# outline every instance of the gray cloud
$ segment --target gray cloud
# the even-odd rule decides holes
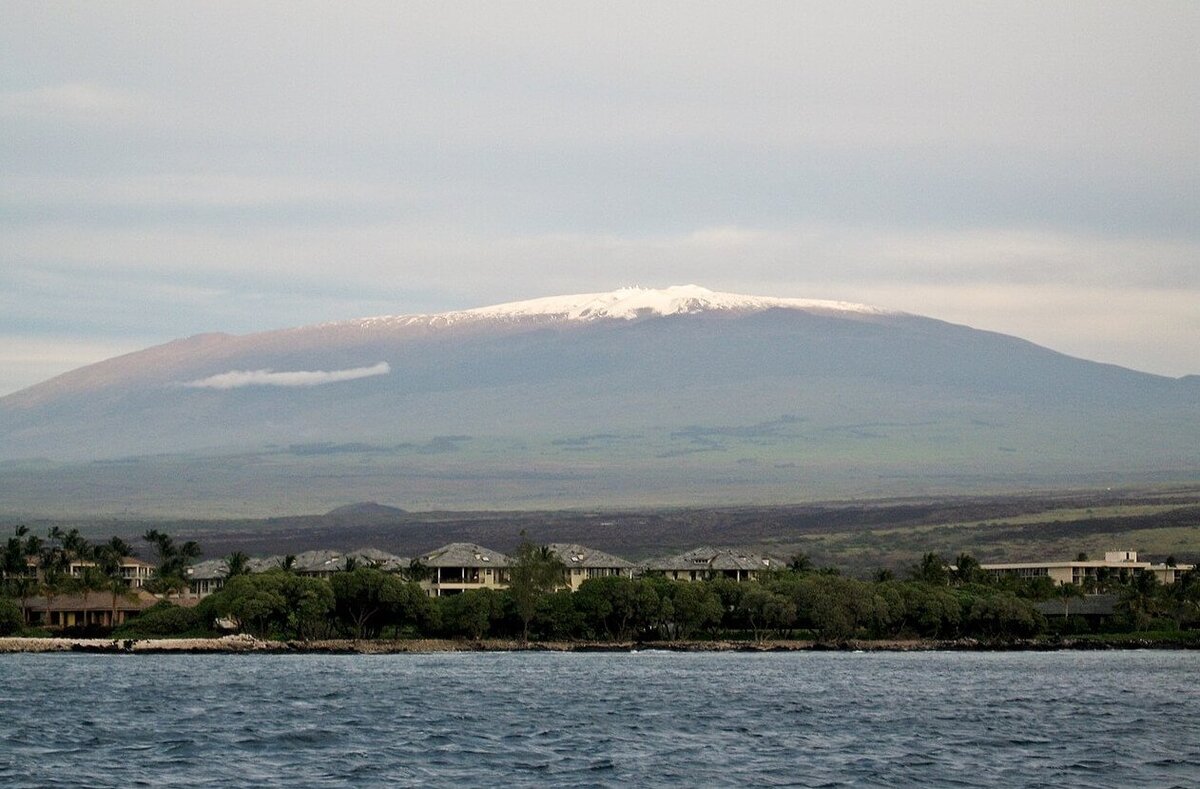
[[[235,370],[188,382],[183,385],[190,388],[203,388],[224,390],[253,386],[309,387],[390,374],[390,366],[385,361],[372,366],[330,371],[293,371],[277,372],[270,370],[259,370],[247,371]]]
[[[0,31],[0,120],[0,333],[35,347],[55,343],[61,370],[87,348],[126,346],[130,338],[162,341],[205,330],[248,331],[384,312],[436,311],[561,292],[693,282],[724,290],[868,301],[998,329],[1106,361],[1175,374],[1200,371],[1200,351],[1186,338],[1199,316],[1200,244],[1200,49],[1195,42],[1200,10],[1195,4],[918,3],[808,4],[583,3],[290,5],[286,14],[251,4],[201,5],[183,13],[169,4],[72,6],[8,3]],[[0,369],[0,394],[26,384],[50,363]]]

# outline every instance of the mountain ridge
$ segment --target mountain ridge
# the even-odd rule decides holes
[[[1200,389],[1186,381],[1078,359],[1016,337],[909,314],[816,301],[734,296],[684,286],[661,291],[627,290],[499,305],[468,320],[340,322],[244,335],[209,333],[167,343],[76,370],[0,400],[0,461],[41,457],[74,465],[138,457],[139,476],[181,496],[219,496],[223,486],[244,486],[211,458],[264,457],[247,468],[246,501],[285,494],[309,497],[313,508],[349,501],[395,500],[436,506],[518,506],[636,498],[682,504],[702,495],[737,501],[896,492],[889,480],[969,479],[971,485],[1036,483],[1052,477],[1097,479],[1195,473],[1200,467]],[[79,466],[71,474],[125,490],[126,482],[104,470]],[[181,463],[179,470],[203,495],[160,475]],[[23,487],[49,485],[52,475],[21,477]],[[210,459],[185,462],[190,452]]]

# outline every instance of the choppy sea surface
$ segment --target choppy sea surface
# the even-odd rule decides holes
[[[816,786],[1200,786],[1200,652],[967,653],[615,654],[483,653],[360,656],[200,655],[113,656],[76,654],[0,655],[0,786],[324,786],[328,785],[555,786],[679,786],[758,785]]]

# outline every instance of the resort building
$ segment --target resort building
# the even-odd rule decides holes
[[[645,566],[645,571],[662,574],[671,580],[694,581],[727,578],[736,582],[756,580],[764,572],[783,569],[784,563],[773,557],[705,546],[677,555],[648,562]]]
[[[577,591],[582,583],[587,579],[615,576],[631,578],[636,568],[633,563],[607,553],[575,544],[551,543],[547,547],[564,565],[566,582],[571,591]]]
[[[1014,576],[1027,579],[1048,578],[1057,585],[1070,583],[1083,586],[1099,585],[1108,580],[1115,580],[1127,577],[1136,571],[1152,572],[1162,584],[1173,584],[1186,572],[1193,569],[1194,565],[1154,563],[1138,560],[1138,554],[1134,551],[1106,552],[1104,560],[1089,560],[1083,559],[1072,561],[989,564],[981,564],[983,570],[997,576]]]
[[[140,588],[153,577],[156,566],[135,557],[123,557],[119,564],[119,573],[130,588]],[[98,563],[94,561],[72,558],[67,562],[66,571],[71,578],[81,578],[87,568],[97,567]],[[45,574],[38,558],[31,557],[26,560],[25,577],[38,580],[40,582],[44,580]]]
[[[228,567],[224,559],[213,559],[200,562],[191,566],[186,569],[186,576],[189,586],[189,591],[193,596],[204,597],[221,589],[226,579]]]
[[[429,596],[444,596],[474,589],[500,589],[507,585],[507,571],[510,561],[504,554],[470,543],[453,543],[421,556],[419,562],[428,569],[428,576],[420,583]]]
[[[1089,594],[1074,599],[1066,598],[1057,598],[1033,603],[1034,607],[1044,616],[1051,620],[1073,618],[1078,618],[1088,622],[1091,626],[1099,626],[1113,619],[1117,612],[1119,594]]]
[[[191,596],[204,597],[222,589],[227,578],[229,569],[227,559],[211,559],[196,563],[185,570]],[[271,556],[264,558],[250,558],[246,564],[247,570],[254,573],[263,572],[281,567],[282,557]]]
[[[120,560],[119,571],[121,576],[130,588],[140,588],[154,576],[155,565],[133,557],[125,557]],[[86,568],[98,566],[96,562],[88,560],[71,560],[68,571],[73,578],[81,578]]]
[[[246,565],[249,572],[256,573],[287,567],[289,571],[301,576],[328,579],[337,572],[343,571],[351,564],[361,567],[374,567],[387,572],[400,572],[408,569],[409,561],[401,557],[378,549],[367,547],[344,553],[333,550],[313,550],[290,556],[273,556],[249,559]],[[209,559],[187,568],[187,578],[191,594],[197,597],[203,597],[222,589],[228,574],[227,559]]]
[[[358,567],[371,567],[392,573],[401,573],[407,571],[410,566],[410,560],[376,548],[364,547],[347,553],[346,557],[354,560]]]
[[[22,602],[22,612],[28,625],[53,630],[61,630],[71,628],[98,628],[109,629],[121,624],[159,602],[158,597],[140,588],[134,588],[124,593],[94,592],[84,595],[79,594],[30,597]]]

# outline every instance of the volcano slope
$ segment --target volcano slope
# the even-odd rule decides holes
[[[1119,484],[1194,479],[1200,475],[1200,380],[1166,378],[1062,355],[1016,338],[917,316],[837,303],[739,296],[687,287],[543,299],[455,313],[365,319],[242,336],[199,335],[92,365],[0,399],[0,511],[54,514],[90,512],[250,515],[319,511],[349,500],[392,500],[409,509],[490,508],[788,502],[818,498]]]

